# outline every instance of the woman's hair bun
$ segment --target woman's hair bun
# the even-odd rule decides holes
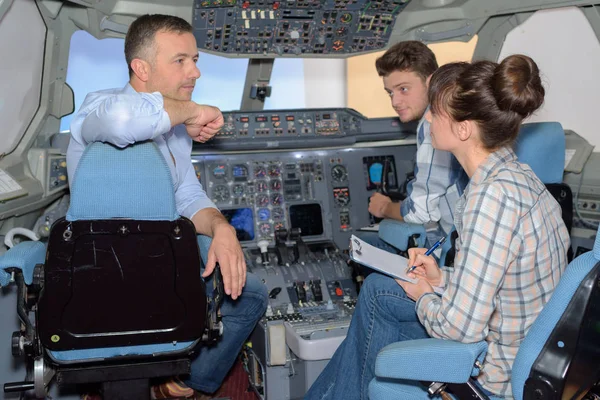
[[[537,65],[530,57],[523,55],[511,55],[503,60],[495,69],[490,82],[493,93],[499,108],[503,111],[512,111],[525,118],[530,115],[541,106],[544,100],[545,91],[541,81],[539,70]]]

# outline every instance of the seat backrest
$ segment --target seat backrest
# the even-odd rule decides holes
[[[520,162],[528,164],[541,181],[546,184],[559,183],[563,182],[563,175],[565,159],[565,138],[564,131],[561,124],[557,122],[536,122],[522,125],[514,147],[515,152]]]
[[[582,386],[590,387],[599,377],[598,359],[600,359],[600,343],[598,339],[597,327],[600,322],[600,310],[598,306],[600,302],[600,235],[597,234],[593,250],[579,256],[569,264],[554,291],[550,299],[535,321],[521,345],[512,369],[512,388],[515,399],[519,400],[523,398],[525,392],[532,394],[537,390],[544,395],[531,397],[544,399],[571,398],[576,390]],[[562,394],[563,390],[572,391],[568,396],[555,397],[554,393]]]
[[[572,192],[569,186],[563,182],[566,143],[564,131],[561,124],[557,122],[539,122],[523,124],[515,143],[515,152],[520,162],[529,165],[533,171],[544,184],[561,207],[563,220],[570,233],[573,221],[573,199]],[[572,258],[573,251],[569,249],[569,262]]]
[[[52,351],[59,351],[181,342],[200,339],[205,329],[207,308],[206,289],[200,275],[200,257],[194,225],[189,219],[179,217],[175,206],[174,189],[170,171],[160,151],[154,143],[146,142],[120,149],[104,143],[93,143],[87,147],[79,163],[71,187],[71,203],[66,219],[60,219],[53,226],[50,234],[44,271],[45,281],[38,308],[38,328],[43,346]]]
[[[151,142],[141,143],[120,149],[105,143],[96,142],[87,146],[80,160],[70,187],[71,197],[66,219],[69,221],[99,219],[124,218],[144,220],[167,220],[172,221],[179,218],[175,204],[173,180],[165,160],[157,146]]]

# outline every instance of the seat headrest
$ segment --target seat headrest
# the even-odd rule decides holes
[[[563,179],[563,175],[565,159],[565,138],[564,131],[561,124],[557,122],[538,122],[536,123],[528,123],[522,125],[515,144],[515,149],[519,162],[529,165],[533,171],[544,184],[557,183],[561,183]]]
[[[121,149],[105,143],[96,142],[87,146],[77,167],[71,187],[70,206],[66,217],[68,221],[122,218],[145,220],[174,220],[179,218],[176,208],[173,182],[169,168],[158,147],[152,142],[138,143]]]

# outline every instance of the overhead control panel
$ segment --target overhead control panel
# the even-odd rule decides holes
[[[278,57],[287,55],[291,56],[306,55],[347,55],[380,50],[387,45],[397,16],[411,0],[229,0],[194,0],[193,26],[199,49],[219,53]]]
[[[347,146],[359,142],[403,139],[410,135],[415,133],[417,122],[404,124],[396,117],[368,119],[354,110],[345,108],[336,109],[307,109],[244,111],[224,112],[224,126],[211,141],[205,144],[194,144],[198,150],[210,147],[226,150],[263,149],[268,148],[295,149],[303,147]]]

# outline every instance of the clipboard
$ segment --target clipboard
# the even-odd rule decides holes
[[[417,279],[410,278],[406,272],[409,267],[407,258],[378,248],[367,243],[354,235],[352,235],[350,241],[350,258],[354,261],[386,275],[412,283],[416,283]],[[445,289],[438,287],[433,287],[435,293],[442,294]]]

